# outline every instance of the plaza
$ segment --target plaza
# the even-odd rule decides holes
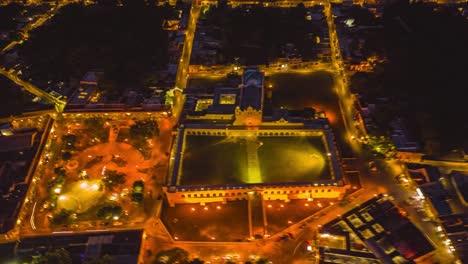
[[[85,228],[90,225],[92,221],[108,221],[112,224],[141,223],[148,217],[145,213],[143,204],[147,203],[148,198],[136,203],[132,195],[134,182],[143,181],[146,185],[146,194],[150,196],[157,195],[155,182],[166,175],[160,173],[167,164],[167,155],[169,144],[166,140],[170,140],[169,125],[168,119],[156,114],[150,115],[146,113],[105,113],[77,114],[67,113],[53,125],[47,146],[39,166],[34,174],[42,179],[36,190],[37,210],[31,211],[32,227],[41,230],[56,229],[58,225],[70,225],[77,229]],[[140,136],[142,129],[135,128],[138,123],[140,127],[158,126],[156,132],[148,137]],[[58,222],[60,214],[70,216]],[[102,211],[110,209],[115,211]],[[128,132],[133,129],[133,133]]]

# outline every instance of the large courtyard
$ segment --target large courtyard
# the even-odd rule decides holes
[[[311,182],[319,180],[327,180],[331,178],[330,167],[324,140],[321,136],[261,136],[257,137],[231,136],[209,136],[187,135],[185,147],[183,151],[180,180],[180,185],[236,184],[253,183]]]

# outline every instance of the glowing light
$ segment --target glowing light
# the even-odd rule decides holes
[[[82,182],[80,185],[80,187],[84,189],[88,187],[88,186],[87,182]]]
[[[304,205],[307,207],[310,205],[307,203]]]
[[[292,221],[290,220],[289,219],[288,224],[292,224]]]
[[[60,194],[61,190],[60,188],[56,188],[55,187],[54,192],[58,194],[59,192]]]
[[[320,234],[320,237],[326,238],[330,237],[330,234],[326,233],[322,234]]]
[[[63,195],[59,197],[59,200],[63,201],[64,200],[68,198],[64,195]]]
[[[96,184],[94,184],[91,186],[92,190],[98,190],[99,188],[100,187]]]
[[[217,206],[216,209],[219,209],[217,210],[221,209],[221,206]]]
[[[420,197],[420,198],[424,198],[424,195],[420,189],[421,188],[417,188],[416,191]]]
[[[285,206],[282,204],[279,206],[282,208]]]
[[[204,210],[208,210],[208,207],[204,207]]]
[[[311,251],[312,250],[312,246],[308,245],[307,248],[308,251]]]
[[[195,208],[191,208],[191,211],[195,211]]]
[[[272,208],[272,205],[270,204],[269,203],[268,208]]]
[[[119,220],[119,216],[113,216],[113,220]]]

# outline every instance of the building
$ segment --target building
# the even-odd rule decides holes
[[[401,214],[399,209],[385,195],[380,195],[347,212],[340,217],[324,225],[319,233],[318,238],[338,235],[350,237],[355,237],[351,240],[358,244],[363,242],[368,249],[383,263],[403,263],[422,262],[435,250],[434,246],[416,226],[410,222],[410,220]],[[348,244],[346,250],[351,251],[351,256],[363,258],[373,258],[365,249],[364,251],[362,246],[352,248]],[[342,263],[344,262],[325,262],[325,258],[330,254],[328,252],[320,256],[322,263]],[[363,250],[364,254],[356,255]],[[346,263],[360,263],[356,261]],[[345,250],[340,253],[345,254]]]
[[[398,151],[412,152],[416,152],[420,150],[420,148],[419,144],[415,141],[411,140],[409,137],[408,132],[401,119],[398,118],[390,122],[391,133],[390,136],[395,146]]]
[[[344,180],[339,155],[329,123],[327,118],[298,114],[286,109],[275,109],[268,114],[264,112],[265,89],[263,83],[264,75],[256,68],[248,68],[243,72],[242,81],[238,88],[228,87],[220,87],[209,93],[207,89],[189,89],[185,91],[187,98],[180,124],[173,142],[168,180],[164,190],[169,205],[189,203],[227,202],[234,200],[247,200],[254,196],[267,200],[281,200],[325,198],[342,198],[346,190],[350,187]]]
[[[58,249],[63,248],[69,252],[72,259],[73,263],[81,263],[88,258],[94,258],[106,255],[112,256],[114,260],[113,263],[122,264],[138,263],[138,258],[143,234],[143,230],[122,230],[115,232],[99,232],[76,234],[65,233],[52,236],[36,236],[27,238],[23,238],[16,244],[16,255],[23,262],[30,262],[33,255],[38,255],[38,253],[44,253],[51,249]]]

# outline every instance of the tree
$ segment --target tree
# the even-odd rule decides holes
[[[64,177],[66,174],[66,170],[61,166],[59,167],[58,167],[54,169],[54,173],[58,176],[60,176]]]
[[[96,117],[92,117],[84,120],[84,129],[86,134],[93,138],[95,137],[101,141],[106,141],[108,137],[108,130],[103,128],[105,123],[104,119]]]
[[[120,216],[122,213],[122,208],[119,206],[111,206],[107,205],[107,206],[102,207],[98,210],[97,215],[97,217],[105,219],[110,219],[114,217],[120,217]]]
[[[111,264],[115,263],[115,258],[109,255],[102,255],[104,256],[93,258],[89,258],[84,261],[84,264]]]
[[[268,262],[268,260],[263,258],[258,259],[255,263],[258,264],[267,264]]]
[[[62,159],[65,161],[67,161],[71,159],[72,155],[69,151],[65,151],[67,152],[63,152],[62,155]]]
[[[45,253],[45,254],[33,259],[32,263],[35,264],[72,264],[72,259],[69,252],[63,248],[59,248],[61,249],[50,250]]]
[[[188,263],[188,252],[180,248],[179,249],[178,247],[167,250],[160,251],[156,256],[156,260],[152,263],[156,264],[175,263],[185,264]]]
[[[72,134],[67,134],[62,136],[62,141],[65,149],[67,150],[71,150],[75,148],[75,146],[74,146],[76,142],[76,136]]]
[[[73,222],[75,219],[74,215],[75,215],[73,211],[64,209],[53,215],[51,222],[54,225],[67,225]]]
[[[191,264],[204,264],[205,262],[204,261],[199,259],[200,258],[196,258],[192,260],[188,263]]]
[[[104,178],[102,180],[103,183],[107,188],[112,189],[118,185],[123,184],[126,182],[126,174],[121,172],[118,172],[114,170],[106,170]]]
[[[175,7],[177,10],[181,10],[184,6],[184,4],[182,0],[177,0],[176,3]]]
[[[143,201],[144,186],[144,182],[142,180],[138,180],[133,183],[131,198],[133,202],[137,202],[139,203]]]
[[[159,135],[159,128],[156,120],[147,120],[143,121],[138,121],[133,125],[130,128],[130,133],[134,138],[138,138],[149,139],[155,137]]]

